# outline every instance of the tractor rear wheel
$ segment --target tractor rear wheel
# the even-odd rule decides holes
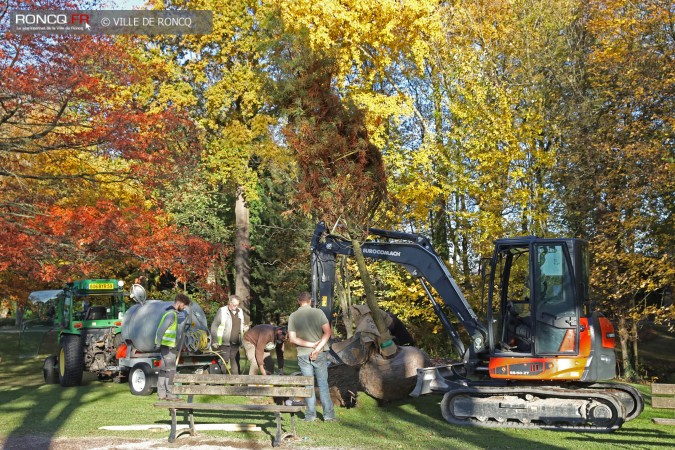
[[[61,342],[59,358],[59,373],[60,383],[62,387],[68,387],[81,385],[84,368],[84,351],[82,341],[79,335],[64,335],[61,338]]]
[[[56,356],[49,356],[44,360],[43,370],[44,380],[46,384],[58,384],[59,380],[57,367],[58,361]]]

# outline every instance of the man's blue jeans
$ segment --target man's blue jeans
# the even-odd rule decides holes
[[[328,381],[327,359],[326,352],[321,352],[315,361],[309,360],[309,355],[303,356],[298,356],[299,367],[303,376],[314,376],[319,390],[320,399],[323,409],[323,416],[324,420],[329,419],[335,419],[334,407],[330,395]],[[310,420],[316,418],[316,397],[313,391],[312,397],[307,399],[307,409],[305,413],[305,418]]]

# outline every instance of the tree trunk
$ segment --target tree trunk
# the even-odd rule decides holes
[[[243,308],[245,323],[250,323],[251,312],[250,305],[250,274],[249,251],[250,247],[249,232],[250,221],[249,214],[249,207],[245,200],[243,190],[240,186],[237,190],[237,196],[235,208],[235,222],[236,226],[235,243],[235,293],[241,300],[240,306]]]
[[[339,263],[340,275],[340,280],[337,284],[337,294],[342,310],[342,316],[346,331],[346,338],[348,339],[352,337],[354,328],[350,307],[351,307],[351,299],[349,293],[349,283],[348,272],[345,267],[346,263],[346,258],[342,256]]]
[[[631,361],[629,349],[629,331],[625,317],[620,317],[618,324],[618,332],[622,354],[623,378],[629,380],[634,379],[635,373]]]
[[[636,375],[637,377],[637,372],[640,366],[639,362],[638,345],[638,335],[637,320],[631,320],[631,340],[632,346],[633,366],[635,369]]]
[[[632,346],[633,367],[635,368],[636,375],[637,377],[637,371],[639,367],[638,350],[638,337],[637,320],[633,319],[630,319],[630,339]],[[635,311],[636,307],[635,296],[634,294],[631,299],[631,310]]]
[[[366,302],[371,311],[371,315],[380,335],[379,348],[384,356],[392,356],[396,351],[396,344],[391,344],[383,348],[381,345],[391,342],[391,336],[382,316],[379,309],[370,277],[366,267],[365,261],[359,241],[356,238],[351,240],[355,258],[363,284],[366,297]]]
[[[22,326],[24,313],[24,308],[21,306],[17,305],[15,313],[15,326],[20,328]]]
[[[471,239],[468,233],[469,227],[468,223],[466,223],[466,219],[462,219],[463,223],[458,231],[459,237],[459,243],[461,246],[461,250],[458,249],[461,255],[462,281],[462,286],[466,292],[473,290],[471,282],[471,267],[469,259],[470,255],[469,244]],[[465,200],[462,196],[461,203],[460,201],[462,211],[466,211],[467,209]]]
[[[443,190],[440,182],[437,179],[433,184],[443,193],[439,195],[434,202],[434,207],[431,212],[431,232],[433,244],[437,253],[443,260],[448,261],[450,257],[449,244],[447,206],[448,199],[447,195]],[[444,146],[443,139],[443,109],[441,89],[441,85],[438,74],[434,71],[432,75],[433,103],[434,109],[435,143],[438,150],[438,154],[442,154]],[[436,172],[444,173],[448,171],[443,168],[443,164],[439,161],[435,165]]]
[[[434,247],[438,248],[437,254],[445,261],[449,261],[450,255],[448,244],[449,240],[448,233],[446,199],[444,195],[439,195],[435,202],[435,211],[432,212],[432,224],[432,238]]]

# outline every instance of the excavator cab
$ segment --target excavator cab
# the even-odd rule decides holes
[[[594,381],[615,378],[614,336],[612,324],[599,313],[592,311],[588,289],[588,250],[586,242],[578,239],[549,239],[532,237],[497,239],[490,267],[488,298],[488,335],[491,378],[542,380],[569,380]]]
[[[493,316],[499,316],[498,324],[489,337],[491,353],[524,353],[534,355],[559,355],[577,354],[579,350],[579,319],[589,303],[587,287],[587,243],[576,239],[557,240],[534,238],[506,239],[497,241],[492,262],[488,306]]]

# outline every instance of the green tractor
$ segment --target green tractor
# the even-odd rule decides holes
[[[112,279],[91,279],[77,281],[68,283],[65,288],[51,298],[55,301],[51,312],[58,335],[58,354],[50,356],[45,359],[43,370],[45,382],[49,384],[59,383],[64,387],[81,385],[84,371],[98,374],[99,378],[110,376],[119,375],[116,352],[121,341],[121,327],[126,308],[123,289],[124,281]]]

